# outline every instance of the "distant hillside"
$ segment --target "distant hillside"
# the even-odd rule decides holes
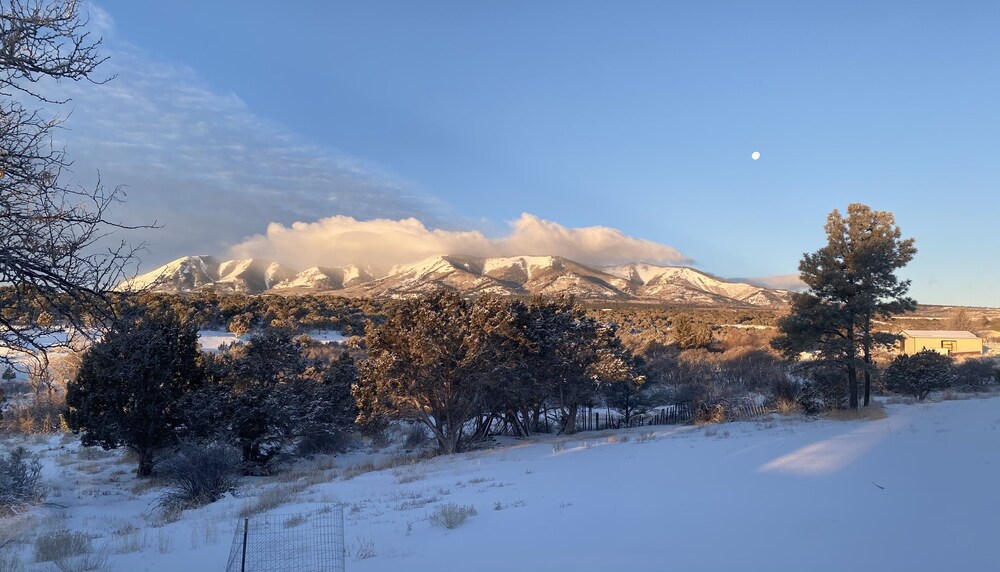
[[[603,268],[588,266],[559,256],[525,256],[482,258],[463,256],[435,256],[416,263],[394,267],[381,275],[370,268],[354,265],[339,268],[315,267],[297,272],[275,262],[255,259],[220,261],[210,256],[189,256],[178,259],[122,285],[126,288],[173,292],[193,292],[210,286],[222,292],[257,294],[265,292],[284,293],[307,293],[330,292],[354,297],[395,298],[418,295],[442,288],[469,294],[528,295],[571,294],[582,300],[629,301],[708,305],[731,305],[755,307],[775,307],[788,304],[789,292],[722,279],[691,268],[635,263]]]

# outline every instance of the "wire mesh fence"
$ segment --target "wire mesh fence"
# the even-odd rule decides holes
[[[313,513],[259,515],[241,520],[236,528],[226,570],[228,572],[268,572],[283,571],[306,572],[345,572],[345,549],[343,508],[338,504]]]
[[[761,402],[751,399],[734,399],[711,404],[696,404],[692,402],[680,402],[659,407],[652,411],[631,416],[627,422],[622,415],[611,412],[602,413],[585,408],[580,409],[576,418],[576,431],[588,431],[659,425],[686,424],[700,419],[713,422],[726,421],[746,421],[766,415],[772,411]]]

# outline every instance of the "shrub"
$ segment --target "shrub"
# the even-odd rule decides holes
[[[0,516],[8,516],[17,512],[19,508],[25,505],[41,501],[44,497],[45,490],[41,480],[41,466],[37,456],[32,455],[22,447],[18,447],[6,454],[0,454]]]
[[[348,450],[356,440],[356,434],[351,432],[343,431],[331,431],[327,432],[319,432],[307,433],[300,438],[295,448],[295,456],[305,456],[321,454],[331,454],[342,453]]]
[[[696,407],[696,413],[693,421],[697,424],[701,424],[720,423],[726,421],[726,410],[724,405],[720,403],[698,403]]]
[[[453,529],[459,526],[467,520],[469,516],[473,516],[477,514],[475,507],[471,505],[463,506],[453,503],[447,503],[438,507],[430,516],[430,522],[435,525],[443,527],[447,529]]]
[[[211,503],[219,499],[238,485],[242,471],[239,452],[235,448],[219,444],[204,446],[185,444],[179,448],[175,455],[162,463],[159,469],[159,477],[168,485],[168,490],[162,494],[158,502],[160,506],[167,509],[196,507]]]
[[[848,403],[848,391],[846,379],[846,374],[842,369],[834,367],[807,368],[808,377],[805,383],[801,385],[796,401],[805,413],[812,415],[827,410],[845,409]]]
[[[993,360],[975,358],[977,359],[969,359],[955,366],[954,370],[955,378],[955,385],[959,387],[980,388],[997,381],[1000,372],[997,368],[997,364]]]
[[[91,539],[85,534],[81,532],[71,532],[67,530],[62,530],[39,536],[34,543],[34,557],[36,562],[62,561],[75,556],[91,553]]]
[[[404,448],[410,450],[424,447],[430,443],[430,437],[423,425],[413,424],[408,427],[405,431]]]
[[[772,401],[779,409],[782,409],[781,404],[786,403],[796,404],[801,394],[801,386],[798,382],[787,377],[782,377],[774,380],[771,384],[769,393]]]
[[[885,379],[888,389],[894,392],[914,396],[921,402],[933,391],[946,389],[952,385],[954,378],[952,371],[952,359],[948,356],[929,350],[925,350],[911,356],[903,355],[896,358],[886,370]]]

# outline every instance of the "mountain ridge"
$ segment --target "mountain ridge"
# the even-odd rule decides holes
[[[564,257],[540,255],[481,257],[458,255],[439,255],[379,272],[363,265],[349,265],[342,267],[314,267],[298,272],[277,262],[258,259],[220,261],[211,255],[184,256],[120,285],[120,289],[172,292],[194,292],[211,287],[221,292],[249,294],[272,293],[330,293],[353,297],[400,298],[423,294],[442,288],[473,295],[489,293],[514,296],[571,294],[582,300],[625,301],[763,307],[777,307],[789,303],[789,291],[762,287],[744,282],[723,279],[691,267],[633,263],[602,267],[583,264]]]

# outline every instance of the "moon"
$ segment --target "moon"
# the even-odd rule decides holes
[[[761,155],[760,152],[756,151],[753,151],[751,155],[752,160],[756,161],[760,159]]]

